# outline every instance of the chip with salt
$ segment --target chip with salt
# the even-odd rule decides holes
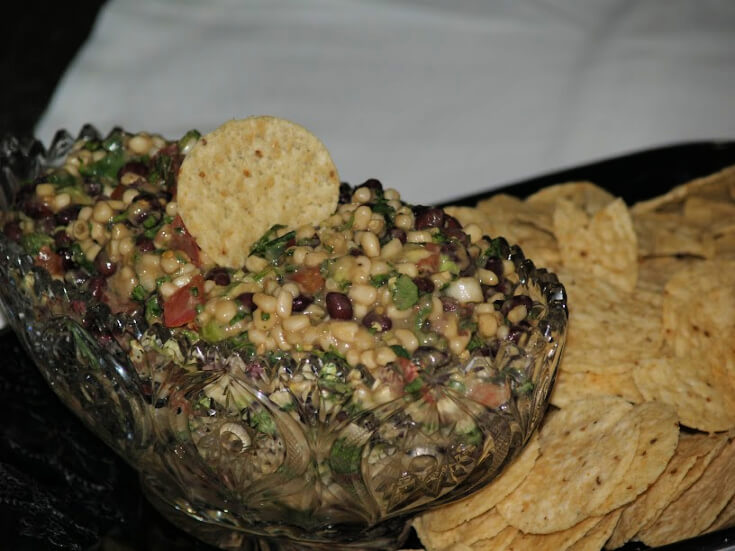
[[[488,511],[518,486],[531,470],[538,456],[539,450],[538,434],[535,434],[515,460],[494,480],[488,485],[466,498],[432,511],[426,512],[418,518],[426,529],[437,532],[455,529],[463,523]]]
[[[597,551],[603,548],[604,544],[609,538],[618,522],[621,515],[621,510],[617,509],[607,514],[589,531],[579,540],[568,549],[568,551]]]
[[[608,371],[604,370],[596,371],[570,371],[563,368],[559,369],[551,396],[551,403],[558,407],[563,407],[573,401],[583,397],[604,396],[616,396],[633,403],[644,402],[643,397],[635,384],[632,373],[633,368],[629,365],[625,369],[618,372],[614,368]]]
[[[553,213],[558,200],[567,200],[579,207],[590,216],[615,200],[615,196],[601,187],[591,182],[567,182],[546,187],[527,197],[526,202],[533,207],[546,209]]]
[[[624,507],[618,523],[606,546],[607,549],[616,549],[633,538],[638,531],[656,519],[664,507],[691,485],[709,463],[723,448],[726,440],[719,436],[712,436],[701,433],[682,433],[678,440],[676,450],[663,471],[652,485],[631,503]]]
[[[326,148],[315,136],[299,125],[276,117],[260,116],[230,121],[200,139],[183,161],[178,177],[177,192],[178,211],[186,227],[203,251],[220,265],[236,268],[243,266],[253,244],[273,225],[284,225],[294,228],[304,224],[317,224],[335,210],[338,201],[340,181],[336,169]]]
[[[718,431],[727,430],[735,425],[735,396],[730,378],[721,366],[712,365],[699,357],[660,357],[640,360],[638,369],[632,371],[636,385],[646,400],[656,400],[675,406],[681,425],[704,431]]]
[[[642,291],[628,293],[613,285],[595,279],[587,275],[560,271],[559,276],[566,288],[569,299],[570,321],[565,352],[561,364],[562,369],[569,371],[608,371],[614,368],[618,371],[624,371],[638,358],[655,356],[661,344],[661,296]]]
[[[515,536],[507,549],[509,551],[564,551],[572,547],[575,543],[583,538],[603,520],[603,517],[589,517],[567,529],[547,534],[527,534],[520,532]]]
[[[660,546],[700,534],[711,525],[735,493],[735,441],[730,441],[707,468],[699,479],[674,501],[665,508],[654,524],[639,532],[638,539],[650,546]]]
[[[639,434],[637,447],[633,460],[624,476],[620,485],[616,486],[610,494],[598,507],[597,512],[610,511],[632,501],[652,484],[664,470],[675,451],[679,437],[678,417],[673,407],[659,402],[646,402],[636,406],[626,415],[636,417],[639,421]]]
[[[708,226],[685,220],[680,214],[674,213],[647,212],[633,215],[633,223],[638,243],[638,253],[640,257],[674,255],[692,255],[711,259],[715,254],[714,238]]]
[[[600,505],[620,482],[633,459],[637,445],[639,429],[637,421],[624,415],[633,408],[624,400],[611,397],[601,397],[592,399],[582,399],[548,415],[539,437],[540,454],[531,471],[520,485],[497,505],[498,512],[512,525],[527,533],[549,533],[569,528],[591,515],[590,511]]]
[[[626,291],[631,291],[635,288],[638,272],[638,252],[637,239],[629,212],[624,202],[620,199],[615,200],[591,215],[568,199],[561,199],[557,202],[553,217],[554,233],[557,239],[565,268],[586,273],[616,286]]]

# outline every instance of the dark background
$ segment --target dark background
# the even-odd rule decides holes
[[[61,550],[136,551],[179,550],[214,551],[170,525],[142,498],[135,473],[97,439],[59,402],[26,356],[14,335],[7,330],[0,332],[0,405],[4,413],[0,422],[0,550]],[[88,35],[104,1],[22,2],[10,18],[5,4],[0,24],[2,43],[0,51],[0,135],[31,135],[62,74]],[[577,179],[590,179],[610,189],[630,202],[660,193],[676,184],[735,163],[735,142],[718,143],[705,142],[661,148],[547,175],[515,185],[511,190],[521,196],[549,183]],[[735,549],[726,545],[735,538],[733,530],[666,549]],[[642,549],[639,545],[628,545],[626,551]],[[414,539],[408,545],[419,546]],[[472,203],[478,196],[465,200]]]

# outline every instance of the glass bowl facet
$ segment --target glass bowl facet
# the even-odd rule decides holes
[[[492,480],[520,451],[543,417],[565,340],[567,319],[565,290],[554,275],[533,265],[518,248],[498,239],[502,256],[513,263],[524,291],[545,307],[535,328],[518,344],[504,340],[490,356],[477,355],[460,368],[503,385],[521,373],[533,383],[492,409],[444,384],[450,365],[440,358],[426,357],[425,390],[360,411],[349,412],[345,368],[329,354],[313,354],[297,362],[285,353],[256,357],[230,345],[206,345],[146,324],[140,314],[113,314],[79,290],[49,276],[15,243],[0,234],[0,301],[4,314],[37,366],[59,397],[101,438],[136,469],[150,500],[169,518],[206,542],[229,549],[328,547],[337,544],[345,547],[385,549],[398,547],[407,534],[409,517],[422,510],[461,498]],[[38,141],[7,138],[0,142],[0,209],[8,211],[21,184],[63,159],[75,139],[60,131],[47,151]],[[79,137],[100,138],[93,127],[85,125]],[[275,400],[274,388],[287,388],[285,399]]]

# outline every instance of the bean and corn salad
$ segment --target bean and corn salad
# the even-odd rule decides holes
[[[439,208],[408,205],[374,178],[354,188],[342,183],[337,211],[327,219],[302,227],[274,226],[254,244],[245,264],[237,269],[218,267],[201,251],[176,212],[177,169],[200,135],[193,130],[178,141],[168,141],[154,134],[113,131],[106,139],[78,139],[63,164],[24,185],[16,196],[15,209],[4,215],[3,231],[53,277],[87,293],[89,301],[76,301],[62,312],[78,319],[104,344],[119,345],[138,368],[158,406],[178,403],[150,364],[147,352],[155,348],[184,372],[210,369],[214,356],[237,358],[238,374],[259,380],[271,401],[283,411],[303,421],[315,388],[321,398],[320,410],[309,415],[344,418],[347,412],[362,411],[407,396],[436,404],[441,416],[452,419],[471,443],[478,431],[469,416],[444,399],[437,388],[449,388],[485,407],[498,408],[514,395],[533,390],[529,374],[513,364],[500,374],[486,362],[473,367],[473,358],[493,358],[506,343],[521,351],[546,307],[523,290],[503,240],[487,238],[477,225],[464,226]],[[225,397],[224,392],[235,392],[220,380],[207,386],[193,409],[201,408],[201,424],[206,425],[212,408],[242,408],[253,401],[245,397]],[[133,319],[146,330],[133,337],[100,329],[93,317],[102,304],[104,312]],[[256,408],[248,415],[251,427],[266,436],[274,434],[268,414]],[[349,451],[333,460],[344,470],[354,467]],[[268,470],[268,459],[257,468]]]

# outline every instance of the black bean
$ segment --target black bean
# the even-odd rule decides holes
[[[56,213],[55,217],[57,225],[62,225],[66,226],[71,222],[76,219],[81,208],[81,205],[70,205]]]
[[[72,242],[72,238],[63,230],[58,230],[54,235],[54,243],[57,248],[62,247],[71,247]]]
[[[256,308],[255,304],[253,300],[254,293],[250,292],[244,292],[237,296],[236,299],[247,311],[252,313]]]
[[[34,219],[39,219],[53,216],[51,209],[46,205],[33,197],[23,203],[23,212],[28,216]]]
[[[55,216],[51,215],[37,219],[35,227],[37,231],[47,234],[52,234],[56,226]]]
[[[107,277],[111,276],[116,272],[117,268],[117,263],[112,261],[109,257],[106,251],[104,249],[98,253],[98,254],[95,258],[94,265],[100,275]]]
[[[337,292],[329,292],[326,296],[326,301],[327,311],[332,319],[348,320],[352,318],[353,314],[353,310],[350,298],[346,294]]]
[[[292,300],[292,311],[297,312],[302,312],[313,302],[313,298],[302,294],[300,294]]]
[[[65,265],[66,274],[65,272],[64,277],[65,282],[72,285],[77,287],[81,286],[89,280],[89,274],[85,270],[73,269],[75,265],[73,261],[71,261],[71,257],[69,257],[70,263],[68,269]],[[62,255],[62,260],[64,257]]]
[[[442,227],[444,222],[444,210],[437,208],[427,208],[419,212],[415,219],[415,226],[417,230],[420,230],[437,227]]]
[[[393,227],[395,228],[391,228],[390,233],[391,238],[395,238],[399,240],[402,244],[406,244],[407,237],[406,233],[403,229],[397,228]]]
[[[435,290],[435,286],[432,280],[427,277],[417,277],[413,279],[413,283],[417,286],[419,293],[424,294],[431,293]]]
[[[486,260],[484,268],[493,272],[498,278],[502,278],[503,274],[503,263],[501,259],[496,257],[491,257]]]
[[[455,299],[451,297],[444,296],[439,297],[443,307],[443,311],[448,312],[453,312],[457,310],[459,306],[459,302]]]
[[[455,228],[451,227],[443,230],[443,232],[446,237],[456,239],[466,247],[469,246],[470,242],[469,236],[463,231],[459,228]]]
[[[380,314],[372,310],[366,314],[362,321],[362,324],[369,329],[373,329],[378,332],[382,332],[390,330],[392,327],[392,321],[388,316]]]
[[[103,189],[102,185],[99,181],[93,180],[89,180],[85,179],[83,186],[84,191],[89,195],[93,197],[100,195]]]
[[[76,265],[73,258],[73,253],[71,249],[67,246],[57,246],[56,252],[60,257],[62,261],[63,270],[67,271],[73,269]]]
[[[6,222],[3,228],[3,232],[7,238],[15,242],[19,242],[22,236],[22,231],[19,222],[15,221]]]
[[[101,276],[94,276],[88,280],[87,287],[88,290],[96,300],[101,300],[104,291],[106,287],[106,279]]]
[[[149,169],[147,165],[139,161],[130,161],[123,165],[118,172],[118,179],[122,178],[125,174],[130,173],[143,177],[147,177],[149,173]]]
[[[205,279],[214,281],[216,285],[220,286],[224,286],[229,285],[230,281],[230,277],[229,273],[226,268],[221,267],[217,267],[210,270],[206,275]]]
[[[445,213],[444,224],[444,228],[449,229],[462,229],[462,224],[454,217]]]
[[[373,193],[373,197],[381,196],[383,193],[383,187],[381,182],[377,179],[371,178],[362,183],[359,187],[367,187]]]
[[[350,203],[353,193],[352,187],[346,182],[341,182],[339,190],[339,198],[338,200],[339,204],[346,204]]]
[[[530,310],[534,302],[528,296],[524,295],[516,295],[506,300],[503,304],[501,308],[501,314],[506,315],[512,310],[518,306],[522,305],[525,306],[527,311],[531,311]]]
[[[138,249],[142,252],[150,252],[154,250],[155,246],[152,239],[149,238],[142,234],[139,234],[136,239],[136,245]]]

